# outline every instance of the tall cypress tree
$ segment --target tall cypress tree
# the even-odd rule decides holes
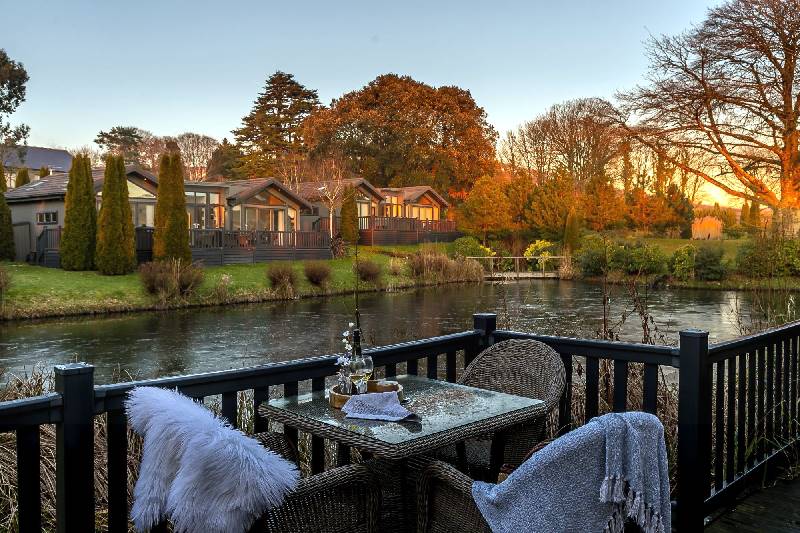
[[[91,270],[94,262],[97,219],[94,185],[91,170],[91,164],[88,156],[79,153],[72,161],[65,200],[65,213],[64,228],[61,240],[60,251],[61,265],[64,270]]]
[[[580,231],[580,223],[575,209],[573,206],[570,210],[567,216],[564,230],[563,241],[564,248],[570,253],[574,253],[577,249],[579,245]]]
[[[98,219],[98,224],[95,259],[95,264],[98,271],[107,275],[118,275],[132,272],[136,267],[135,241],[131,209],[128,197],[127,177],[123,158],[119,156],[109,156],[106,160],[101,208]]]
[[[153,241],[153,256],[155,260],[178,259],[187,262],[191,262],[191,251],[189,245],[189,237],[188,218],[186,207],[182,160],[179,152],[173,152],[162,155],[160,163],[158,191],[155,212],[155,225]]]
[[[3,165],[1,161],[0,164],[0,193],[3,193],[7,191],[7,184],[5,174],[5,170]]]
[[[50,171],[48,167],[46,166],[41,166],[39,172],[39,176],[40,180],[42,178],[50,175]]]
[[[757,230],[761,229],[760,210],[760,205],[753,201],[751,204],[749,212],[749,221],[750,225],[753,229]]]
[[[23,167],[17,173],[15,184],[15,188],[20,187],[29,183],[30,181],[29,172],[27,168]]]
[[[0,261],[4,260],[13,261],[15,258],[15,250],[11,212],[9,207],[6,201],[4,192],[0,191]]]
[[[359,235],[358,213],[355,195],[355,189],[348,189],[345,194],[340,210],[340,232],[342,237],[346,242],[353,243],[357,242]]]
[[[750,219],[750,211],[749,206],[747,201],[745,200],[741,208],[740,218],[739,221],[741,226],[746,227],[749,225]]]

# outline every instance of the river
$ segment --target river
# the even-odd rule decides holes
[[[354,314],[354,297],[332,297],[236,306],[116,315],[103,317],[77,317],[0,324],[0,366],[15,374],[28,370],[35,364],[52,365],[76,360],[95,364],[97,382],[109,382],[117,368],[139,378],[227,369],[338,351],[341,347],[341,333]],[[360,307],[365,338],[375,345],[460,331],[471,328],[472,312],[500,312],[500,326],[512,325],[514,329],[549,334],[595,337],[602,320],[602,294],[600,285],[576,281],[535,280],[528,282],[494,283],[438,286],[392,293],[372,293],[360,295]],[[680,329],[691,327],[708,329],[712,343],[739,335],[732,312],[739,298],[747,305],[747,294],[731,291],[660,289],[648,293],[648,307],[665,342],[675,344]],[[610,300],[611,322],[616,323],[633,307],[624,287],[614,287]],[[621,340],[642,341],[639,317],[633,313],[618,330]]]

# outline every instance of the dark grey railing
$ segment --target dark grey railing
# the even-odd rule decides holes
[[[422,359],[425,376],[452,381],[482,348],[509,338],[532,338],[550,345],[562,356],[569,381],[559,406],[558,425],[561,434],[606,410],[599,403],[601,391],[610,389],[600,381],[611,379],[612,411],[635,409],[659,414],[659,367],[675,372],[679,387],[676,521],[679,532],[699,530],[709,512],[730,502],[749,480],[786,460],[784,452],[797,442],[798,352],[799,323],[709,347],[707,333],[696,330],[681,331],[679,347],[660,346],[546,336],[497,330],[495,314],[476,314],[472,331],[370,349],[378,375],[419,374]],[[124,397],[135,386],[173,387],[196,399],[221,395],[221,414],[234,425],[238,422],[239,391],[252,391],[253,410],[272,393],[295,394],[301,389],[324,390],[326,378],[336,373],[336,356],[330,355],[211,373],[100,386],[93,384],[93,367],[79,363],[55,368],[55,393],[0,404],[0,432],[17,432],[17,469],[20,531],[38,531],[41,526],[40,448],[39,427],[45,424],[56,424],[57,531],[88,531],[94,528],[94,417],[105,414],[107,424],[108,509],[109,531],[128,531],[127,469],[128,437]],[[311,438],[310,466],[313,473],[325,469],[324,440]],[[631,365],[641,365],[641,403],[629,403]],[[573,419],[573,392],[585,393],[583,420]],[[265,431],[267,422],[257,417],[252,422],[255,431]],[[297,442],[297,431],[285,427],[285,433]],[[607,364],[613,365],[610,377],[601,371]],[[344,462],[349,453],[337,453],[338,460]]]

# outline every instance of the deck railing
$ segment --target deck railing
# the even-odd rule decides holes
[[[330,245],[330,239],[328,235],[315,231],[278,231],[244,230],[202,229],[190,229],[190,247],[198,249],[214,249],[218,248],[235,249],[278,248],[307,248],[328,249]]]
[[[563,357],[568,383],[558,409],[558,428],[562,434],[606,410],[600,401],[601,391],[614,391],[610,407],[613,411],[642,410],[659,415],[659,367],[673,373],[679,385],[676,525],[681,532],[701,529],[705,515],[730,501],[748,480],[781,462],[783,452],[797,441],[798,361],[799,322],[768,332],[709,347],[707,333],[697,330],[682,330],[678,347],[576,339],[497,330],[495,314],[476,314],[473,329],[465,332],[370,349],[378,376],[422,373],[428,377],[454,381],[480,350],[493,343],[512,338],[532,338],[550,345]],[[256,407],[272,395],[290,395],[302,390],[323,390],[336,369],[335,354],[233,370],[110,385],[93,385],[93,367],[79,363],[55,368],[55,393],[0,404],[0,431],[17,433],[17,470],[20,532],[41,529],[40,425],[56,425],[56,502],[58,531],[88,531],[94,528],[94,418],[106,416],[109,531],[128,531],[127,474],[127,422],[124,410],[125,395],[135,386],[175,387],[192,398],[221,397],[221,414],[235,426],[241,418],[237,408],[244,397]],[[310,465],[312,472],[320,472],[327,467],[324,440],[311,438]],[[641,367],[641,397],[632,405],[629,382],[633,364]],[[583,396],[579,419],[573,418],[573,396],[576,391]],[[266,430],[266,421],[257,418],[251,422],[256,432]],[[285,433],[296,442],[299,434],[288,427]],[[349,453],[337,453],[337,462],[346,462]],[[611,367],[610,376],[602,371]]]
[[[359,218],[359,229],[364,230],[387,231],[409,231],[432,232],[456,232],[455,221],[447,220],[422,220],[414,218],[405,218],[381,216],[363,216]]]

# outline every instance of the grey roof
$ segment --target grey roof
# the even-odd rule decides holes
[[[404,203],[415,202],[421,198],[424,194],[429,193],[446,208],[449,204],[442,195],[430,186],[409,186],[407,187],[392,187],[380,189],[382,193],[392,192],[403,195]]]
[[[69,176],[64,172],[52,174],[41,179],[35,180],[21,187],[12,189],[5,193],[6,199],[9,203],[21,203],[35,200],[52,199],[63,199],[66,193]],[[135,165],[127,165],[126,169],[127,175],[136,175],[157,185],[158,181],[155,175]],[[95,190],[99,191],[102,187],[104,176],[104,168],[92,169]]]
[[[337,183],[333,181],[310,181],[299,183],[297,187],[300,195],[310,202],[315,202],[324,199],[324,195],[320,188]],[[370,182],[363,178],[350,178],[340,180],[338,183],[347,188],[363,186],[368,191],[379,201],[383,201],[384,198],[379,189],[375,188]]]
[[[242,202],[264,190],[272,186],[278,189],[286,196],[292,199],[300,206],[310,210],[313,207],[305,198],[292,191],[281,182],[274,178],[255,178],[257,179],[238,180],[234,180],[222,182],[213,182],[218,186],[228,188],[227,201],[233,205]]]
[[[8,168],[20,168],[24,166],[31,169],[38,169],[44,166],[48,167],[51,171],[60,172],[68,172],[71,166],[72,156],[67,150],[28,146],[24,148],[25,151],[23,161],[20,161],[18,150],[14,149],[10,150],[5,156],[3,165]]]

